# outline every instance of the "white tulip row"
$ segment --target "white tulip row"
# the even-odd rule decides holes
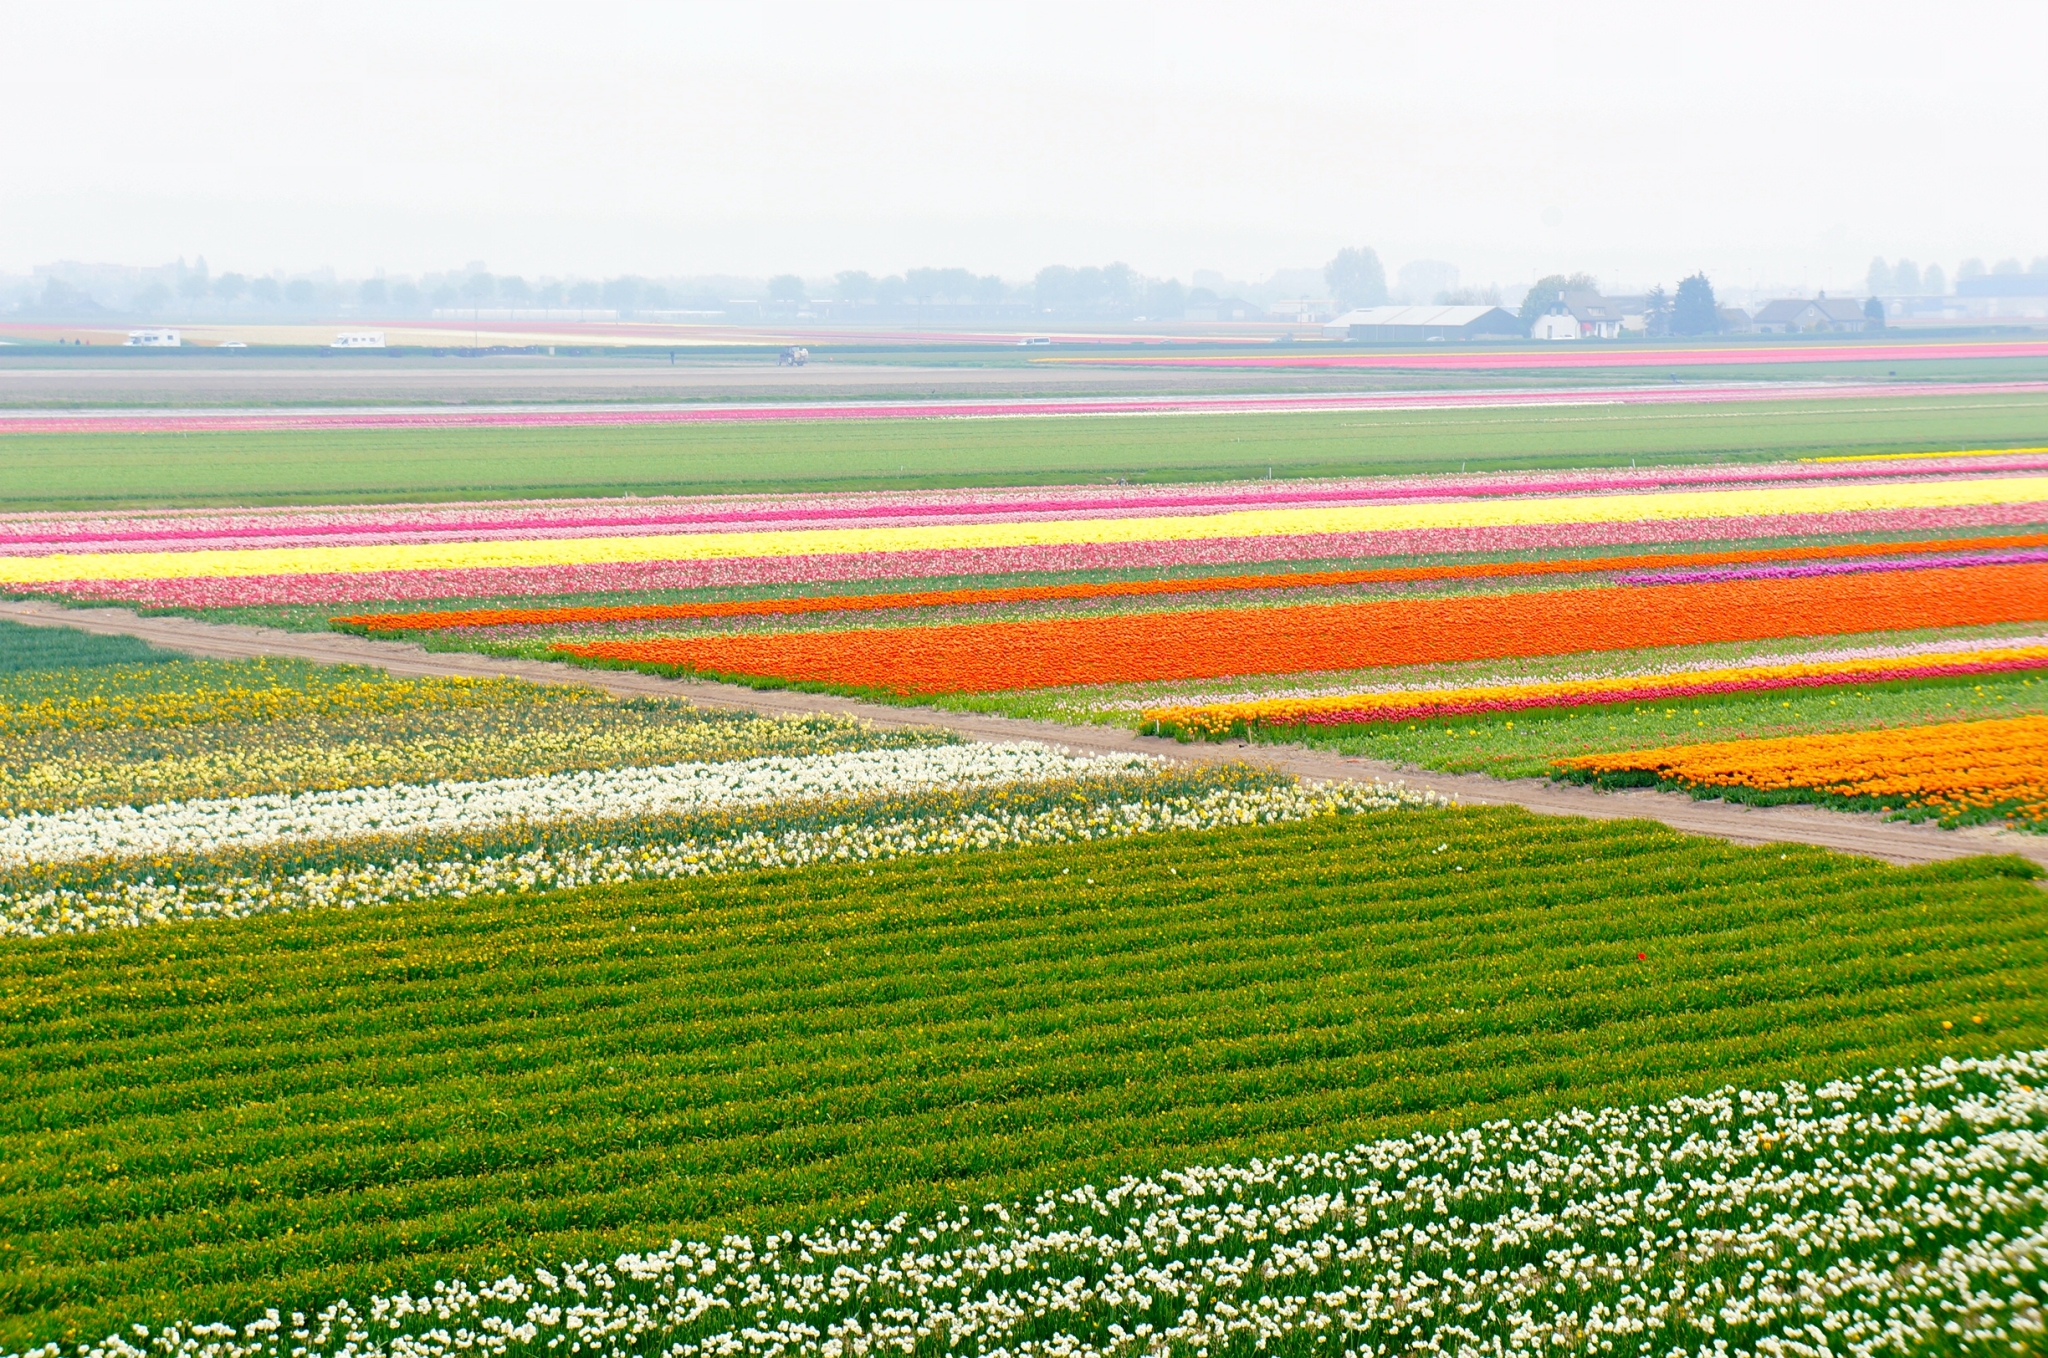
[[[461,831],[511,824],[624,818],[805,800],[1132,772],[1154,768],[1157,761],[1141,754],[1081,756],[1034,744],[962,744],[567,772],[544,776],[373,787],[28,813],[0,819],[0,867],[70,862],[87,859],[203,854],[252,849],[283,843]]]
[[[1436,793],[1383,784],[1293,784],[1261,789],[1218,788],[1198,796],[1134,796],[1038,811],[901,819],[881,824],[854,823],[774,834],[752,831],[708,841],[590,845],[567,851],[530,850],[519,854],[429,862],[404,860],[301,873],[279,881],[244,877],[212,882],[127,881],[88,890],[47,890],[0,898],[0,936],[38,937],[201,918],[232,918],[310,908],[333,908],[691,877],[714,873],[825,862],[880,861],[903,856],[1111,838],[1162,830],[1293,821],[1320,815],[1451,804]]]
[[[478,1285],[445,1281],[423,1296],[400,1294],[247,1324],[141,1327],[71,1351],[79,1358],[439,1358],[554,1352],[579,1358],[975,1354],[988,1358],[1127,1358],[1254,1351],[1510,1358],[1607,1353],[1675,1358],[1878,1358],[1882,1354],[2043,1352],[2048,1234],[2048,1051],[1876,1074],[1811,1090],[1797,1084],[1387,1140],[1339,1152],[1176,1172],[913,1222],[833,1224],[817,1232],[687,1244]],[[62,1358],[55,1343],[22,1358]]]

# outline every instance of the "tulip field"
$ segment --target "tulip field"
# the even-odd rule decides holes
[[[2048,717],[2032,716],[1869,731],[1705,744],[1563,759],[1557,765],[1563,774],[1613,786],[1654,782],[1753,801],[1815,801],[1959,824],[2003,819],[2032,824],[2048,818]]]
[[[828,1325],[935,1324],[959,1285],[899,1278],[885,1263],[907,1245],[937,1257],[977,1231],[1057,1225],[1032,1204],[1145,1176],[1259,1175],[1271,1156],[1345,1151],[1405,1166],[1350,1175],[1365,1194],[1394,1190],[1453,1241],[1508,1211],[1415,1167],[1445,1155],[1482,1157],[1509,1184],[1564,1167],[1560,1141],[1671,1118],[1749,1147],[1716,1168],[1774,1184],[1674,1211],[1657,1177],[1704,1192],[1667,1141],[1589,1154],[1627,1179],[1571,1176],[1542,1194],[1551,1221],[1609,1202],[1648,1216],[1503,1234],[1473,1255],[1400,1252],[1404,1286],[1432,1290],[1494,1271],[1478,1312],[1405,1313],[1402,1344],[1457,1337],[1454,1321],[1514,1340],[1519,1297],[1541,1276],[1560,1325],[1613,1315],[1619,1286],[1667,1294],[1681,1269],[1716,1307],[1780,1296],[1822,1270],[1881,1268],[1904,1291],[1764,1305],[1753,1324],[1821,1323],[1839,1307],[1882,1324],[1894,1303],[1998,1285],[2000,1324],[2029,1324],[2039,1297],[2035,1179],[2048,1113],[2013,1089],[1995,1116],[1977,1102],[1869,1128],[1780,1085],[2048,1045],[2048,899],[2011,858],[1905,870],[1810,849],[1742,849],[1637,823],[1546,819],[1513,810],[1417,808],[1273,824],[513,894],[493,893],[17,939],[0,946],[7,1101],[0,1109],[0,1345],[117,1341],[168,1353],[214,1320],[262,1352],[324,1327],[319,1352],[483,1326],[469,1298],[540,1336],[485,1341],[540,1349],[568,1323],[551,1307],[607,1305],[606,1353],[684,1342],[767,1353],[785,1323],[821,1331],[785,1339],[822,1354]],[[1124,1218],[1090,1209],[1043,1248],[1022,1240],[998,1295],[1017,1294],[1014,1340],[1076,1335],[1118,1353],[1110,1326],[1224,1324],[1297,1295],[1258,1265],[1237,1291],[1094,1293],[1144,1268],[1204,1269],[1244,1255],[1211,1225],[1170,1232],[1162,1256],[1038,1257],[1087,1220],[1123,1251]],[[657,1255],[676,1246],[768,1278],[831,1257],[795,1242],[822,1235],[868,1242],[819,1293],[797,1280],[646,1321],[631,1300],[683,1282]],[[1844,1175],[1925,1160],[1892,1147],[1906,1121],[1960,1167],[1930,1219],[1917,1168],[1847,1222]],[[1319,1292],[1379,1288],[1393,1260],[1376,1253],[1298,1277]],[[1699,1311],[1659,1311],[1643,1333],[1697,1353]],[[1344,1227],[1342,1252],[1407,1240],[1404,1218]],[[1730,1112],[1643,1107],[1727,1087]],[[1754,1139],[1778,1137],[1809,1159],[1765,1156]],[[718,1293],[724,1275],[692,1263],[690,1285]],[[1381,1327],[1380,1302],[1358,1297],[1346,1309]],[[576,1262],[589,1291],[546,1284]],[[1370,1150],[1381,1138],[1420,1136],[1413,1151]],[[1495,1120],[1551,1117],[1550,1133]]]
[[[1421,1134],[1383,1139],[1342,1152],[1200,1166],[947,1213],[772,1234],[762,1246],[744,1235],[434,1289],[249,1324],[135,1333],[83,1349],[92,1358],[193,1349],[219,1355],[433,1355],[601,1346],[605,1353],[1086,1352],[1385,1351],[1391,1340],[1415,1351],[1532,1354],[1581,1346],[1673,1344],[1668,1352],[1834,1352],[1782,1336],[1832,1338],[1850,1353],[2027,1350],[2045,1321],[2032,1281],[2044,1192],[2034,1180],[2044,1054],[1876,1072],[1812,1089],[1798,1083],[1489,1127],[1489,1138]],[[1795,1231],[1755,1229],[1763,1210],[1797,1223]],[[1888,1188],[1875,1214],[1862,1199],[1872,1180]],[[1674,1187],[1662,1166],[1692,1173]],[[1635,1233],[1624,1255],[1604,1246]]]
[[[2048,452],[2031,443],[2011,448],[1532,471],[1197,483],[16,515],[0,520],[0,588],[77,603],[102,601],[587,664],[1088,723],[1190,739],[1306,740],[1430,769],[1573,775],[1556,761],[1669,745],[2011,718],[2040,711],[2048,596]]]
[[[0,676],[0,933],[28,937],[177,920],[700,875],[745,868],[1125,836],[1172,826],[1193,828],[1434,803],[1434,798],[1392,787],[1309,788],[1252,769],[1188,770],[1144,756],[1073,756],[1036,744],[968,744],[941,730],[882,731],[839,717],[764,718],[510,680],[400,680],[379,672],[285,661],[110,664]]]
[[[687,437],[804,460],[751,485],[548,479],[572,438],[635,439],[641,471],[663,462],[661,426],[617,418],[403,429],[193,426],[197,457],[138,465],[141,505],[34,504],[0,513],[0,596],[325,633],[315,656],[384,642],[728,684],[727,699],[792,689],[888,706],[774,715],[582,686],[272,659],[197,659],[122,637],[0,622],[0,1289],[3,1358],[418,1358],[435,1354],[684,1355],[1769,1354],[2032,1353],[2048,1340],[2048,897],[2024,848],[2048,825],[2048,437],[1816,441],[1784,428],[1735,453],[1667,443],[1633,464],[1610,423],[1546,425],[1488,410],[1531,439],[1527,459],[1356,458],[1334,420],[1387,414],[1119,416],[1152,475],[1087,474],[1108,419],[902,423],[697,420]],[[1655,826],[1463,806],[1429,789],[1439,770],[1824,808],[1942,826],[1978,856],[1906,868],[1794,844],[1740,847]],[[326,439],[361,493],[309,496],[304,462],[201,485],[234,440]],[[531,462],[514,488],[392,451],[410,439],[501,439]],[[1256,757],[1292,743],[1372,757],[1355,781],[1307,782]],[[157,427],[18,435],[30,451],[174,437]],[[963,713],[1065,722],[1074,740],[995,734]]]

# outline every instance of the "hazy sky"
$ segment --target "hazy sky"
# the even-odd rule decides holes
[[[346,275],[443,269],[482,259],[495,272],[542,274],[889,271],[930,263],[1024,278],[1045,263],[1123,260],[1149,274],[1258,276],[1366,242],[1386,259],[1448,258],[1474,283],[1586,268],[1611,283],[1658,281],[1704,266],[1729,285],[1858,279],[1872,253],[1940,261],[2048,254],[2048,4],[1530,4],[964,4],[756,4],[155,3],[1,0],[8,132],[0,136],[0,270],[61,258],[146,263],[203,253],[216,271],[332,266]]]

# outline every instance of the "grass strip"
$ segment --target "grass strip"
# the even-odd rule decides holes
[[[504,823],[458,833],[374,834],[323,842],[288,841],[260,850],[33,863],[0,874],[0,935],[30,937],[146,924],[515,891],[532,892],[837,861],[879,861],[905,856],[1121,837],[1172,828],[1206,828],[1439,803],[1435,795],[1380,785],[1307,786],[1261,767],[1232,766],[1051,778],[924,791],[793,798],[722,810]]]
[[[557,428],[8,435],[0,470],[0,510],[454,500],[593,495],[904,489],[1115,481],[1185,482],[1445,471],[1769,461],[1789,455],[2000,449],[2048,442],[2048,399],[2029,392],[1848,401],[1797,401],[1685,406],[998,419]]]

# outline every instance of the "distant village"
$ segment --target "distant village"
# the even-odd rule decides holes
[[[2048,259],[1962,262],[1951,279],[1940,267],[1873,260],[1860,290],[1779,296],[1737,290],[1743,305],[1721,297],[1704,273],[1680,281],[1673,290],[1606,291],[1588,274],[1557,275],[1513,288],[1461,286],[1458,268],[1442,261],[1410,261],[1389,278],[1370,247],[1346,248],[1321,269],[1284,269],[1257,283],[1197,270],[1192,281],[1146,277],[1127,265],[1049,266],[1022,283],[958,268],[923,268],[883,277],[852,270],[829,276],[566,279],[494,274],[481,261],[440,274],[345,279],[326,269],[296,275],[213,272],[205,259],[144,267],[59,262],[0,280],[0,319],[134,327],[130,343],[173,346],[175,325],[575,322],[637,322],[796,326],[819,324],[1011,331],[1155,328],[1165,336],[1197,326],[1240,335],[1349,343],[1401,343],[1530,339],[1547,342],[1622,341],[1696,335],[1847,335],[1882,329],[1963,330],[2048,325]],[[351,330],[334,347],[379,347],[381,335]]]
[[[1606,340],[1662,337],[1679,333],[1811,335],[1863,333],[1905,324],[1963,327],[2048,321],[2048,273],[1993,276],[1960,282],[1955,295],[1939,298],[1870,296],[1862,299],[1819,295],[1770,300],[1753,313],[1737,306],[1714,306],[1711,325],[1674,330],[1671,306],[1660,294],[1606,295],[1590,290],[1564,290],[1539,312],[1483,305],[1386,305],[1349,310],[1322,323],[1326,339],[1359,342],[1392,342],[1523,337],[1547,341]]]

